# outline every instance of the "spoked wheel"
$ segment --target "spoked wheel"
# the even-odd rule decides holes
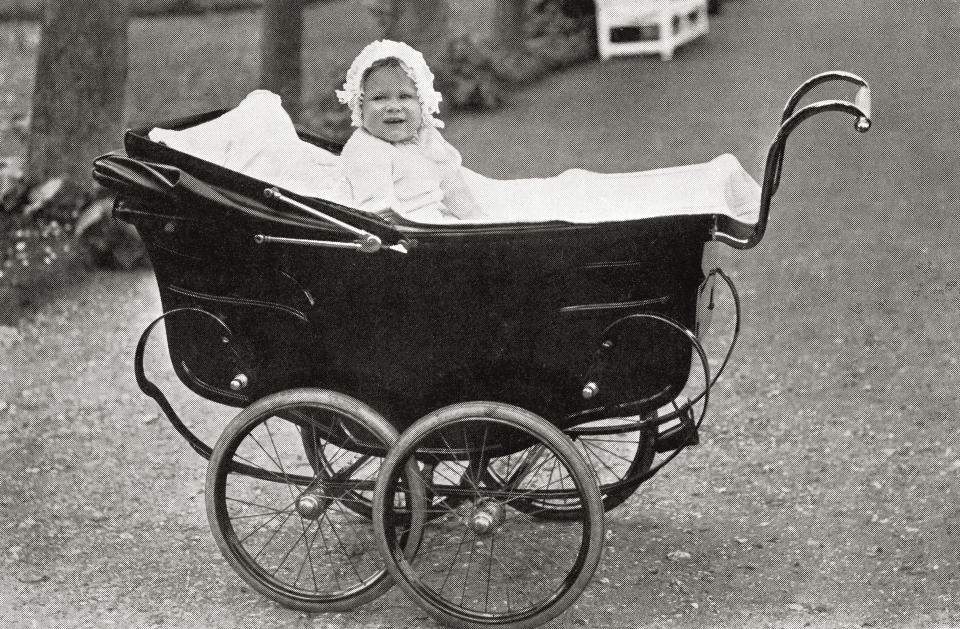
[[[407,430],[385,459],[375,490],[374,523],[377,541],[388,567],[402,588],[436,620],[449,626],[471,628],[486,626],[521,628],[537,626],[560,614],[578,598],[594,574],[602,553],[604,531],[602,502],[593,475],[569,438],[545,420],[523,409],[500,403],[481,402],[452,405],[425,416]],[[435,464],[431,486],[432,508],[444,511],[424,525],[422,542],[414,553],[406,553],[398,541],[397,493],[403,489],[400,472],[414,461]],[[581,506],[580,517],[564,521],[538,521],[516,507],[517,503],[576,498]],[[436,472],[443,465],[464,466],[465,474],[445,476]],[[549,470],[562,470],[570,486],[561,489]],[[481,470],[494,465],[500,480],[493,483]],[[510,454],[510,446],[521,451]],[[526,449],[515,444],[531,444]]]
[[[603,419],[579,425],[567,431],[579,452],[595,476],[602,498],[604,511],[608,511],[620,505],[632,495],[642,482],[633,481],[651,468],[655,455],[656,430],[652,428],[631,429],[637,422],[637,417]],[[548,520],[574,520],[582,518],[582,507],[577,496],[572,495],[533,500],[518,500],[513,503],[515,508],[537,518]],[[574,486],[565,469],[556,466],[546,471],[550,482],[563,490]],[[489,482],[498,483],[503,482],[494,459],[491,465],[485,466],[484,471]]]
[[[308,612],[345,611],[379,596],[393,584],[375,544],[371,521],[358,513],[356,497],[372,492],[375,472],[362,471],[370,456],[338,445],[343,435],[350,435],[349,446],[383,454],[397,438],[397,431],[379,414],[355,399],[331,391],[297,388],[267,396],[242,411],[225,429],[213,451],[207,472],[206,507],[213,536],[225,557],[240,576],[258,592],[286,606]],[[425,500],[423,486],[416,480],[408,486],[409,474],[401,474],[391,513],[402,521],[393,523],[394,544],[401,549],[415,546],[422,528],[422,508],[411,511],[406,505]],[[316,451],[308,457],[303,447],[317,435],[324,435],[321,466]]]

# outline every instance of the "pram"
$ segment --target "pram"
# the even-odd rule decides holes
[[[854,114],[859,132],[870,128],[870,90],[863,78],[831,71],[809,79],[790,98],[768,153],[755,224],[720,214],[675,215],[590,224],[549,221],[526,224],[422,225],[366,214],[335,203],[299,196],[150,141],[147,128],[126,132],[125,153],[98,157],[93,176],[118,193],[114,216],[135,225],[149,251],[164,312],[143,331],[134,356],[137,381],[196,452],[209,460],[205,502],[214,539],[237,573],[258,591],[284,605],[309,612],[345,610],[374,599],[396,582],[435,619],[450,626],[536,627],[561,613],[578,598],[593,576],[604,547],[604,512],[622,503],[684,448],[696,444],[712,388],[736,345],[741,307],[733,283],[721,269],[703,264],[712,241],[747,250],[763,239],[772,198],[779,184],[786,139],[801,121],[824,111]],[[174,373],[189,389],[207,400],[241,409],[212,448],[195,435],[143,368],[147,339],[162,320]],[[714,370],[703,344],[718,285],[732,294],[736,320],[727,352]],[[826,100],[797,108],[809,90],[831,79],[859,85],[854,101]],[[164,128],[185,129],[216,118],[220,111],[165,123]],[[703,391],[682,398],[693,364],[703,371]],[[336,153],[340,146],[301,130],[301,138]]]

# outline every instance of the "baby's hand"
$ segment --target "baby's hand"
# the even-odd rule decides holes
[[[466,184],[461,175],[458,175],[450,184],[447,190],[445,190],[445,203],[452,214],[461,220],[468,221],[473,221],[480,220],[487,217],[487,215],[476,201],[470,189]]]

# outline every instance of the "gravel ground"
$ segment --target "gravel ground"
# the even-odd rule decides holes
[[[960,440],[956,432],[958,331],[956,181],[951,172],[957,127],[943,116],[958,100],[957,3],[930,2],[906,9],[897,2],[741,2],[727,2],[708,39],[680,51],[670,63],[648,58],[585,64],[518,93],[502,113],[452,116],[448,135],[474,167],[489,174],[549,175],[571,166],[614,171],[696,162],[732,151],[757,178],[782,103],[801,79],[827,68],[860,72],[874,84],[876,128],[861,137],[839,116],[812,123],[792,142],[767,239],[757,249],[730,255],[727,265],[741,288],[746,316],[741,346],[719,389],[699,447],[691,449],[607,518],[608,546],[597,576],[577,605],[551,627],[943,627],[960,625],[958,536]],[[135,338],[160,309],[152,274],[99,274],[16,327],[0,328],[0,583],[0,625],[15,627],[434,627],[434,623],[395,590],[351,614],[307,615],[285,610],[254,593],[232,573],[210,537],[203,508],[204,465],[136,388],[131,367]],[[149,368],[210,440],[232,414],[198,400],[173,381],[158,342]]]

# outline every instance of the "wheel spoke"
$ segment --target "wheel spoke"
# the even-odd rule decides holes
[[[613,482],[619,480],[621,475],[609,465],[604,457],[597,454],[593,451],[593,446],[589,446],[583,443],[582,450],[585,454],[591,467],[596,473],[598,480],[600,476],[599,470],[601,467],[607,470],[613,478]]]
[[[306,554],[305,561],[309,563],[311,576],[314,586],[314,591],[319,592],[319,586],[317,582],[316,568],[313,561],[312,552],[318,536],[320,527],[318,524],[310,541],[305,543],[306,547]],[[301,571],[303,567],[303,564],[301,564]],[[299,573],[298,575],[297,581],[299,581]]]
[[[352,560],[348,549],[344,544],[337,531],[336,528],[330,520],[329,516],[325,511],[320,518],[326,519],[331,529],[332,534],[336,537],[339,546],[344,556],[357,577],[358,581],[363,582],[363,578],[360,574]]]
[[[445,587],[454,566],[462,550],[463,544],[467,536],[468,529],[464,526],[464,531],[460,538],[456,553],[451,560],[450,564],[447,568],[446,575],[439,591],[441,594]]]
[[[448,472],[441,472],[438,468],[434,468],[434,475],[439,476],[441,480],[447,481],[451,487],[458,487],[462,479],[462,476],[455,478],[451,478]]]
[[[601,451],[625,462],[629,464],[633,464],[634,460],[633,458],[628,458],[605,447],[598,445],[594,445],[595,448]]]
[[[282,509],[276,509],[266,505],[232,497],[226,497],[226,500],[260,508],[267,509],[271,513],[284,513],[294,505],[294,502],[289,503]]]
[[[639,442],[639,435],[635,432],[628,433],[621,433],[626,437],[618,439],[604,438],[599,436],[587,435],[578,436],[575,442],[588,442],[592,443],[596,442],[620,444],[635,446],[635,442]],[[635,437],[630,437],[627,435],[638,435]]]
[[[328,571],[331,573],[337,585],[337,589],[342,590],[344,589],[340,581],[339,574],[339,570],[335,567]],[[327,541],[327,537],[323,534],[322,530],[322,526],[318,526],[318,531],[320,535],[323,542],[325,548],[332,548],[332,545]]]
[[[263,423],[263,425],[267,433],[277,459],[277,464],[280,471],[283,476],[287,481],[287,488],[292,498],[296,499],[296,494],[293,488],[293,483],[289,481],[289,476],[284,468],[283,463],[271,430],[270,429],[269,420]]]
[[[272,542],[276,537],[281,529],[285,526],[287,521],[292,517],[292,512],[286,515],[280,524],[273,532],[261,548],[254,557],[256,561],[260,556]],[[241,542],[250,537],[248,534]]]
[[[292,502],[288,507],[283,510],[276,511],[273,516],[270,517],[259,526],[242,538],[238,539],[241,544],[254,534],[258,532],[268,525],[274,520],[279,517],[284,516],[288,519],[293,512],[289,508],[293,506]],[[228,500],[235,500],[237,499],[232,499],[228,498]],[[282,528],[283,523],[281,523]],[[285,524],[286,519],[284,521]]]
[[[301,533],[293,543],[289,547],[284,554],[282,559],[273,572],[273,576],[276,576],[276,574],[284,564],[299,543],[301,539],[304,539],[307,529],[303,524],[303,520],[302,517],[299,521],[301,528]]]
[[[251,430],[250,438],[263,453],[266,457],[279,471],[275,472],[271,472],[286,478],[286,476],[282,471],[278,462],[260,442],[253,433]],[[251,461],[248,458],[241,456],[237,458],[240,458],[249,462]],[[251,465],[255,465],[252,462]]]
[[[486,588],[486,594],[484,604],[484,613],[488,612],[489,606],[489,599],[491,579],[491,573],[494,549],[494,545],[496,537],[497,531],[494,532],[490,539],[490,552],[487,563]]]
[[[503,574],[507,577],[509,581],[517,586],[517,590],[524,596],[530,604],[530,608],[536,605],[536,601],[533,600],[511,574],[510,572],[500,559],[495,557],[496,560]]]
[[[520,542],[527,547],[535,551],[537,555],[544,558],[555,567],[562,569],[563,567],[546,554],[545,556],[543,549],[530,542],[524,540]],[[537,567],[530,563],[523,554],[518,554],[517,557],[532,570],[537,570]]]

